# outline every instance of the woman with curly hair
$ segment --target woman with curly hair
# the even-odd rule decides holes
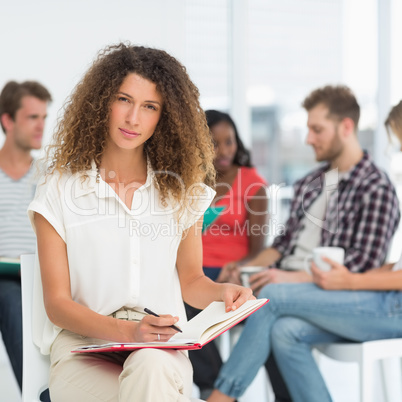
[[[203,214],[215,194],[209,186],[214,184],[213,149],[204,115],[198,101],[199,93],[180,63],[164,51],[125,44],[118,44],[104,49],[74,91],[66,107],[49,150],[50,166],[29,208],[29,213],[38,241],[38,269],[41,275],[45,313],[40,316],[40,304],[34,306],[34,339],[44,353],[50,354],[51,364],[49,385],[51,400],[56,401],[184,401],[190,398],[192,387],[192,368],[186,352],[164,349],[141,349],[130,353],[96,354],[70,354],[71,349],[107,341],[126,342],[166,341],[176,332],[172,325],[186,320],[183,301],[202,309],[215,300],[224,301],[228,312],[252,297],[250,290],[231,284],[218,284],[205,277],[202,271],[201,227]],[[158,318],[143,313],[145,306],[161,314]]]

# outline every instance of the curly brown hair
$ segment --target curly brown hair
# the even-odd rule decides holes
[[[109,133],[108,126],[111,104],[123,81],[128,74],[134,73],[156,84],[157,89],[163,98],[163,106],[161,116],[153,135],[145,144],[144,148],[154,171],[158,172],[155,178],[163,203],[169,195],[177,200],[181,199],[183,188],[186,190],[196,183],[204,183],[211,186],[215,185],[215,170],[213,166],[214,150],[212,141],[203,111],[199,103],[199,91],[190,79],[184,66],[165,51],[141,46],[135,46],[125,43],[120,43],[101,50],[93,64],[76,87],[64,107],[64,114],[55,131],[53,142],[49,147],[48,154],[51,161],[50,172],[57,170],[61,172],[68,170],[74,173],[88,171],[93,160],[99,168]]]

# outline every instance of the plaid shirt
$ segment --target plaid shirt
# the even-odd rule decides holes
[[[366,153],[357,165],[340,180],[338,185],[331,183],[330,175],[337,175],[337,170],[329,171],[329,163],[317,169],[295,183],[291,210],[284,235],[276,237],[272,246],[285,257],[293,253],[300,232],[303,227],[302,222],[310,207],[324,187],[327,195],[327,207],[324,221],[316,223],[321,226],[321,246],[337,246],[345,249],[345,265],[351,272],[363,272],[374,267],[380,267],[384,262],[390,241],[397,227],[400,217],[399,204],[395,190],[386,174],[377,168]]]

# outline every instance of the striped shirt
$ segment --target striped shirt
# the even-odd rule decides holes
[[[33,164],[30,169],[22,178],[15,180],[9,177],[4,171],[0,169],[0,256],[5,257],[16,258],[25,253],[34,253],[36,249],[36,237],[32,229],[27,213],[28,206],[34,197],[36,186],[36,182],[34,179],[36,169]]]
[[[297,243],[298,237],[302,231],[304,218],[308,213],[311,206],[321,192],[325,189],[327,200],[327,208],[324,220],[316,223],[321,227],[320,246],[337,246],[345,249],[345,265],[351,272],[363,272],[374,267],[380,267],[384,262],[391,239],[398,225],[400,217],[399,204],[395,190],[386,174],[377,168],[366,153],[356,166],[340,179],[335,191],[330,191],[334,180],[328,180],[333,171],[329,171],[329,164],[322,166],[295,183],[291,210],[284,235],[276,237],[272,247],[282,254],[282,258],[292,254]],[[331,181],[330,186],[325,182]]]

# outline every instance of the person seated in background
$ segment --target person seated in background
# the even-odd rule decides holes
[[[392,141],[392,132],[396,136],[401,145],[400,149],[402,152],[402,100],[391,109],[385,121],[385,125],[390,141]]]
[[[386,264],[378,268],[367,269],[363,272],[353,272],[346,266],[337,263],[327,258],[322,259],[332,266],[329,272],[322,271],[313,263],[311,269],[313,283],[271,283],[262,288],[259,295],[272,301],[248,318],[244,330],[229,359],[222,368],[216,383],[216,389],[207,402],[217,402],[232,401],[243,393],[265,361],[272,349],[293,401],[326,402],[332,401],[331,397],[310,349],[313,344],[352,341],[360,342],[383,339],[402,337],[402,256],[396,264]],[[386,124],[396,135],[402,145],[402,101],[390,111]],[[392,212],[388,210],[375,217],[380,221]],[[372,241],[382,241],[377,238]]]
[[[204,231],[202,239],[203,247],[203,260],[204,270],[211,279],[221,282],[220,276],[222,269],[235,264],[243,265],[258,255],[265,246],[266,240],[266,229],[268,213],[268,203],[266,191],[267,182],[257,173],[251,162],[250,152],[246,149],[240,137],[236,126],[229,114],[214,110],[207,110],[205,114],[215,147],[214,165],[216,170],[216,194],[210,208],[222,209],[216,220]]]
[[[0,207],[0,257],[19,259],[21,254],[34,253],[36,248],[36,237],[30,225],[26,211],[35,193],[36,183],[34,161],[30,151],[41,149],[48,104],[51,100],[51,96],[48,90],[41,84],[35,81],[26,81],[21,83],[10,81],[4,86],[0,96],[0,122],[5,135],[4,145],[0,150],[0,192],[1,196]],[[0,330],[18,385],[22,389],[22,325],[21,284],[19,275],[14,276],[0,272]]]
[[[360,107],[352,91],[346,86],[325,86],[312,91],[305,99],[302,105],[308,113],[307,127],[308,131],[306,143],[313,147],[317,161],[325,163],[295,183],[289,218],[286,223],[284,234],[275,238],[272,245],[264,250],[255,258],[248,262],[252,265],[271,267],[250,277],[251,288],[256,292],[268,283],[292,283],[311,282],[313,278],[306,266],[306,259],[316,246],[336,246],[345,249],[345,265],[350,272],[364,272],[375,266],[380,266],[384,262],[391,239],[397,227],[400,218],[399,204],[395,190],[388,177],[372,161],[368,153],[362,150],[357,137],[357,130],[360,113]],[[291,400],[275,363],[275,358],[271,355],[266,365],[277,400],[282,402]],[[229,266],[221,273],[227,281],[238,282],[239,266]]]
[[[236,263],[246,264],[249,260],[257,255],[265,246],[268,205],[265,181],[252,166],[250,154],[243,144],[233,120],[229,114],[214,110],[207,110],[205,114],[215,147],[214,165],[216,170],[216,194],[210,208],[221,214],[205,230],[202,237],[203,251],[203,269],[206,276],[219,282],[219,276],[222,267]],[[196,351],[190,351],[189,355],[194,371],[194,382],[199,387],[201,399],[206,399],[212,391],[214,382],[217,377],[222,361],[215,342],[210,342],[201,349]],[[200,311],[186,305],[186,311],[189,319],[195,316]]]

